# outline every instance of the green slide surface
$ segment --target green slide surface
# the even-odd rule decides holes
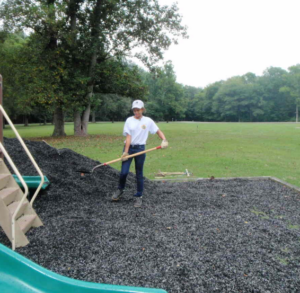
[[[65,277],[52,272],[38,265],[10,249],[0,244],[0,292],[3,293],[92,293],[143,293],[167,293],[165,290],[157,289],[134,287],[113,285],[100,284],[81,281]]]
[[[22,176],[23,179],[29,188],[37,188],[41,182],[41,177],[39,176]],[[41,188],[42,189],[46,189],[50,183],[47,177],[45,175],[44,177],[44,183]],[[23,186],[21,182],[17,176],[18,175],[13,174],[12,176],[13,176],[17,183],[20,187],[24,187]]]

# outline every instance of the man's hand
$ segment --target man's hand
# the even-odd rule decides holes
[[[167,140],[163,140],[161,144],[161,148],[164,149],[168,147],[168,141]]]
[[[129,159],[127,158],[126,158],[129,154],[127,152],[123,152],[122,156],[121,157],[121,161],[125,161]]]

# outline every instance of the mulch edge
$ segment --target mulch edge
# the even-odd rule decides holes
[[[270,176],[259,176],[255,177],[215,177],[213,180],[224,180],[225,181],[240,179],[251,180],[271,180],[281,184],[290,188],[300,193],[300,188],[296,186],[282,180],[276,177]],[[160,182],[158,181],[165,182],[163,181],[178,182],[199,181],[212,181],[212,180],[211,178],[185,178],[169,179],[165,179],[161,178],[163,179],[153,179],[150,181]]]

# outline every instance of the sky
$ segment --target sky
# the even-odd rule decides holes
[[[252,72],[259,76],[269,67],[280,67],[284,69],[300,63],[300,0],[176,0],[158,0],[160,4],[169,5],[178,2],[179,12],[183,17],[182,23],[188,27],[189,39],[180,39],[178,45],[172,45],[165,54],[165,60],[171,60],[174,66],[178,82],[188,86],[203,87],[220,80],[225,80],[231,77]]]

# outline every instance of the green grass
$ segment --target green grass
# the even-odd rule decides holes
[[[145,165],[145,176],[152,179],[159,170],[163,172],[183,172],[186,168],[197,177],[234,177],[273,176],[300,187],[300,124],[292,123],[159,123],[158,125],[165,134],[169,142],[169,148],[165,150],[158,150],[147,154],[147,159]],[[33,125],[28,127],[16,126],[24,139],[43,139],[56,148],[68,148],[94,159],[103,162],[109,161],[120,157],[124,139],[121,135],[124,123],[106,123],[89,124],[89,138],[78,138],[73,136],[73,123],[66,123],[67,138],[50,138],[54,127],[50,125],[43,126]],[[147,148],[160,145],[160,138],[150,135]],[[4,137],[15,137],[10,129],[4,129]],[[113,167],[120,169],[120,163],[115,163]]]
[[[277,258],[276,256],[277,259],[282,265],[287,266],[289,263],[287,259],[283,258],[282,258],[278,256]]]
[[[263,212],[261,211],[259,211],[254,207],[255,208],[250,211],[255,214],[257,215],[255,216],[258,216],[262,219],[269,219],[269,216]]]

